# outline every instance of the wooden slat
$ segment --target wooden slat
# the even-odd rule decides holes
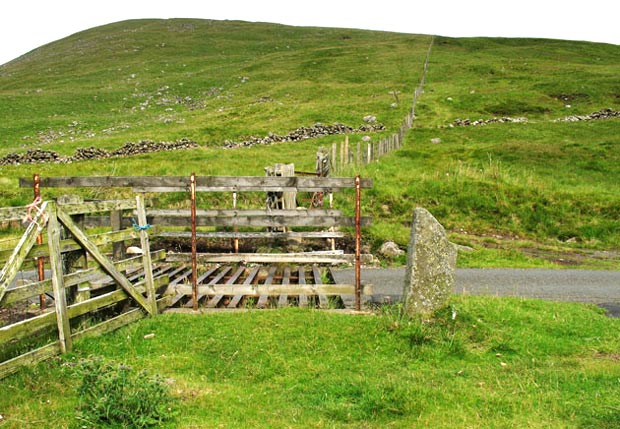
[[[308,305],[308,298],[306,294],[302,293],[300,293],[299,296],[299,306],[302,307],[307,307]]]
[[[226,281],[226,284],[234,284],[245,271],[245,267],[241,266],[242,267],[238,267],[237,271]]]
[[[327,238],[342,238],[346,236],[345,232],[333,231],[316,231],[294,232],[227,232],[215,231],[213,232],[198,232],[195,237],[202,238],[209,238],[232,239],[236,238],[245,239],[275,239],[314,238],[318,239]],[[162,232],[156,235],[163,237],[191,238],[191,232],[178,231],[180,232]]]
[[[306,283],[305,275],[305,271],[303,266],[299,266],[301,267],[298,267],[298,284],[301,285],[305,285]]]
[[[248,227],[312,227],[355,226],[355,217],[343,216],[339,210],[317,210],[199,210],[196,214],[196,226],[210,226],[225,227],[229,226]],[[148,220],[150,224],[162,226],[188,226],[191,218],[189,210],[157,210],[148,212]],[[372,219],[368,217],[361,217],[361,226],[368,226],[372,224]]]
[[[90,241],[96,246],[101,247],[117,242],[136,239],[139,238],[139,233],[132,229],[128,229],[124,230],[116,231],[89,236]],[[49,249],[46,243],[32,246],[27,256],[28,258],[43,257],[49,256]],[[64,253],[66,252],[83,249],[74,239],[67,239],[60,242],[60,251]],[[10,253],[5,250],[0,252],[0,261],[6,260]]]
[[[190,277],[192,273],[192,269],[191,268],[187,270],[182,274],[178,276],[170,282],[170,286],[173,286],[180,283],[184,280]]]
[[[233,308],[237,308],[237,307],[243,298],[243,296],[242,294],[238,294],[236,295],[235,295],[227,306],[227,308],[231,309]]]
[[[196,176],[197,192],[235,191],[286,191],[295,190],[301,192],[313,192],[355,187],[355,178],[330,178],[299,176],[282,177],[281,176]],[[177,191],[186,191],[189,184],[189,176],[83,176],[81,177],[40,177],[40,187],[116,187],[147,188]],[[20,187],[32,188],[33,184],[32,178],[19,178]],[[362,188],[372,188],[372,179],[361,179]]]
[[[269,269],[268,274],[264,282],[265,285],[269,285],[272,284],[277,270],[277,267],[275,266],[271,266]]]
[[[310,295],[315,295],[324,294],[328,296],[348,294],[354,293],[354,285],[348,284],[334,284],[312,285],[310,284],[290,285],[270,284],[272,285],[256,284],[235,284],[227,285],[221,284],[219,285],[199,286],[199,293],[205,293],[211,295],[223,294],[227,296],[242,295],[258,297],[261,295],[278,296],[282,294],[295,295],[303,294]],[[179,285],[173,288],[173,293],[177,293],[191,294],[191,285]],[[362,293],[369,296],[372,289],[364,285]]]
[[[48,226],[48,242],[50,250],[50,265],[52,273],[52,286],[54,294],[54,298],[59,339],[60,343],[60,349],[62,353],[71,351],[72,347],[72,343],[70,321],[67,311],[66,295],[64,282],[62,261],[60,250],[60,225],[58,221],[58,215],[61,213],[58,208],[54,203],[50,203]]]
[[[282,294],[279,296],[278,303],[278,307],[280,308],[289,306],[288,305],[288,295],[286,294]]]
[[[207,278],[220,268],[220,266],[218,265],[211,268],[204,273],[200,275],[197,279],[197,284],[200,284]]]
[[[258,267],[254,267],[251,271],[246,278],[243,283],[243,285],[251,285],[253,281],[259,272],[260,268]]]
[[[313,281],[315,285],[319,285],[323,284],[320,271],[317,265],[313,265],[312,267]],[[328,308],[329,304],[328,300],[327,295],[323,294],[319,294],[318,296],[319,300],[319,304],[320,308]]]
[[[206,306],[206,308],[216,308],[217,306],[224,296],[223,294],[219,294],[217,295],[216,295],[209,300]]]
[[[40,211],[37,212],[33,220],[30,224],[4,266],[0,272],[0,304],[8,288],[14,279],[26,257],[36,241],[37,237],[43,229],[45,225],[45,220],[47,209],[47,203],[43,203]]]
[[[105,201],[84,202],[77,204],[59,204],[64,212],[70,215],[93,213],[108,212],[118,210],[132,210],[137,208],[136,200],[109,200]]]
[[[260,295],[257,304],[257,308],[262,309],[266,308],[268,306],[269,302],[269,295]]]
[[[355,255],[350,254],[310,253],[267,254],[255,253],[240,253],[236,254],[230,253],[222,253],[220,254],[199,254],[197,257],[199,263],[236,263],[240,262],[251,263],[275,263],[334,264],[355,263]],[[167,260],[173,262],[187,262],[191,261],[191,254],[187,253],[168,253]],[[372,255],[361,255],[362,264],[372,262]]]
[[[284,267],[282,281],[281,283],[284,285],[285,284],[290,284],[291,269],[288,265]]]
[[[228,266],[221,269],[221,270],[214,278],[207,283],[209,285],[217,284],[222,278],[224,278],[227,273],[232,270],[232,267]]]

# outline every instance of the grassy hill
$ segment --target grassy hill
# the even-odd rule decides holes
[[[357,128],[365,115],[374,115],[386,127],[385,136],[396,131],[410,106],[432,38],[428,36],[344,29],[302,28],[241,22],[174,19],[125,21],[88,30],[40,48],[0,68],[0,155],[40,148],[70,155],[79,147],[115,149],[129,141],[192,139],[202,145],[198,150],[59,165],[1,166],[0,205],[23,205],[31,199],[31,191],[17,188],[17,178],[38,172],[43,175],[130,174],[224,174],[263,175],[263,166],[278,162],[294,162],[299,170],[312,170],[316,148],[345,138],[337,135],[302,142],[229,150],[219,148],[227,140],[238,141],[271,133],[284,134],[304,125],[341,123]],[[617,269],[620,244],[620,119],[572,122],[554,122],[569,115],[586,115],[605,108],[620,109],[620,46],[579,42],[526,39],[456,39],[437,37],[433,41],[425,89],[416,108],[417,120],[402,149],[357,173],[375,178],[375,188],[367,194],[365,211],[375,217],[375,225],[364,234],[373,247],[390,238],[406,246],[411,211],[416,205],[425,206],[449,229],[453,240],[478,250],[461,256],[463,266],[581,265],[584,258],[605,257],[594,265]],[[526,117],[527,123],[494,123],[484,126],[453,126],[456,119],[489,119],[497,116]],[[352,134],[351,142],[360,141],[364,134]],[[374,140],[383,134],[371,133]]]

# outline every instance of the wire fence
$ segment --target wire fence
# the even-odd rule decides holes
[[[385,155],[401,148],[407,131],[413,127],[417,102],[423,92],[434,38],[432,36],[425,60],[421,79],[413,94],[412,106],[403,121],[398,131],[376,142],[369,141],[363,142],[350,143],[348,135],[343,142],[333,143],[330,151],[331,167],[332,174],[341,172],[346,168],[353,166],[359,168],[378,160]]]

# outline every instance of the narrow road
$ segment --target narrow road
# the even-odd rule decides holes
[[[455,293],[462,294],[504,296],[513,296],[544,299],[556,301],[569,301],[595,304],[608,310],[608,314],[613,317],[620,317],[620,271],[553,270],[549,269],[457,269],[455,283]],[[374,288],[373,302],[379,303],[402,300],[405,268],[364,268],[361,274],[362,284],[372,284]],[[335,283],[354,283],[355,269],[334,269]]]

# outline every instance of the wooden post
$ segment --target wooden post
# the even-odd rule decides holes
[[[122,210],[114,210],[110,212],[111,230],[114,231],[118,231],[122,230]],[[112,244],[113,260],[118,261],[125,259],[125,244],[122,242],[116,242]]]
[[[191,211],[191,241],[192,263],[192,291],[193,309],[194,311],[198,310],[198,295],[197,272],[197,249],[196,226],[196,177],[195,173],[191,173],[190,178],[190,189]]]
[[[372,152],[372,143],[369,142],[367,145],[367,164],[369,164],[371,163],[373,159]]]
[[[356,147],[356,166],[359,168],[361,165],[361,146],[360,142],[357,142]]]
[[[40,191],[40,175],[37,173],[33,175],[34,201],[35,203],[41,200]],[[44,261],[43,257],[36,258],[37,264],[38,280],[41,281],[45,280],[45,274]],[[42,311],[46,309],[46,296],[44,293],[39,295],[39,304]],[[36,243],[39,245],[43,244],[43,237],[42,233],[37,236]]]
[[[50,263],[52,274],[52,286],[53,288],[60,347],[62,354],[72,350],[72,342],[69,318],[67,310],[66,293],[64,283],[63,265],[61,255],[60,244],[61,228],[57,216],[57,205],[53,202],[48,203],[48,243],[50,255]]]
[[[356,195],[355,218],[356,236],[355,247],[356,245],[355,256],[355,307],[357,311],[361,311],[361,237],[361,182],[359,174],[355,179]]]
[[[337,143],[333,143],[332,146],[332,157],[331,155],[333,170],[334,168],[334,172],[338,171],[337,148]]]
[[[136,196],[137,209],[138,225],[140,236],[142,253],[142,257],[145,279],[145,284],[147,295],[147,301],[151,308],[151,314],[154,315],[158,313],[156,301],[152,263],[149,238],[147,230],[147,219],[144,198],[141,194]]]

